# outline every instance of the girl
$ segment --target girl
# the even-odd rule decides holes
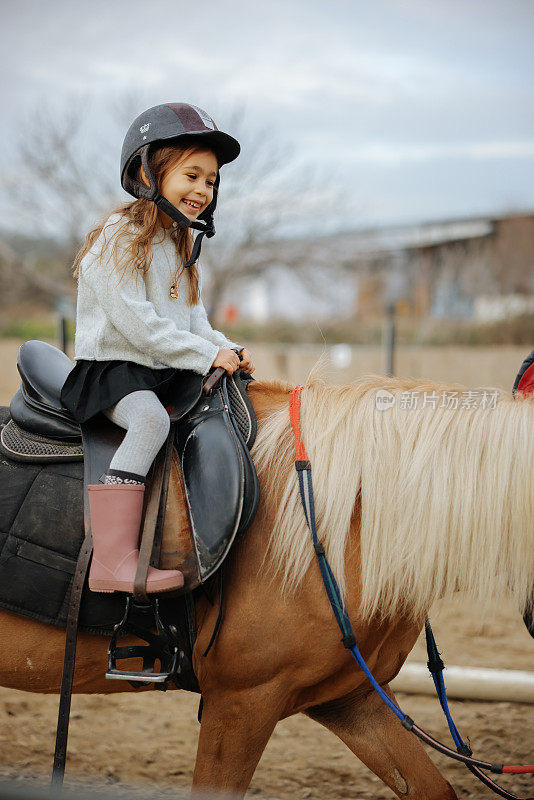
[[[170,423],[164,404],[180,391],[180,370],[190,370],[205,375],[213,367],[223,367],[230,375],[238,368],[252,374],[254,367],[248,352],[211,327],[200,297],[200,279],[197,261],[203,235],[214,236],[213,213],[216,205],[220,166],[237,158],[241,147],[234,138],[218,130],[205,111],[184,103],[172,103],[149,108],[132,123],[123,145],[121,160],[121,185],[137,199],[118,208],[106,221],[89,232],[75,262],[78,292],[75,350],[76,364],[62,388],[61,401],[78,422],[85,422],[100,411],[127,432],[112,460],[103,485],[88,486],[93,545],[93,557],[89,577],[89,588],[101,592],[132,591],[138,558],[138,542],[146,475],[156,454],[167,439]],[[170,591],[184,585],[181,571],[149,568],[146,592]],[[193,244],[192,227],[200,231]]]

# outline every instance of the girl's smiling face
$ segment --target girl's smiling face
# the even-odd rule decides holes
[[[218,165],[217,158],[211,150],[195,150],[166,172],[161,181],[160,193],[189,219],[193,221],[204,211],[213,199],[214,185],[218,172]],[[159,212],[162,223],[165,228],[171,227],[172,219],[166,214],[160,210]]]

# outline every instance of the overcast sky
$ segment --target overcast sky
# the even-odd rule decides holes
[[[12,177],[16,170],[16,148],[23,118],[43,105],[60,115],[64,104],[79,92],[88,99],[86,132],[95,138],[106,136],[118,160],[124,130],[119,134],[109,109],[126,92],[139,97],[135,113],[160,102],[184,100],[206,108],[223,128],[226,115],[243,104],[251,132],[268,124],[275,139],[295,145],[297,165],[320,164],[348,200],[337,209],[335,197],[326,201],[324,223],[336,227],[500,213],[514,209],[534,209],[534,2],[530,0],[273,0],[200,0],[186,3],[179,0],[91,0],[2,0],[0,91],[2,107],[0,122],[2,175]],[[0,206],[3,223],[15,224],[4,191]],[[312,225],[317,232],[323,221],[315,219]]]

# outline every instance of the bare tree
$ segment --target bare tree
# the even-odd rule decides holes
[[[43,107],[23,120],[18,128],[25,132],[17,144],[17,155],[13,173],[3,182],[7,187],[28,242],[33,239],[34,247],[21,258],[25,279],[51,301],[60,295],[72,293],[74,287],[70,273],[75,254],[89,225],[119,198],[114,184],[108,149],[92,139],[86,128],[88,98],[72,98],[61,110]],[[54,261],[47,260],[45,275],[39,257],[39,240],[41,236],[53,236],[57,241],[59,254]]]
[[[51,294],[62,294],[73,290],[70,272],[74,256],[89,228],[125,197],[118,182],[118,162],[122,130],[146,105],[131,92],[112,99],[112,108],[104,113],[116,123],[112,142],[91,118],[93,104],[89,97],[72,98],[62,111],[49,109],[27,118],[20,128],[26,132],[18,147],[18,169],[8,188],[27,230],[37,235],[42,231],[54,234],[64,244],[64,256],[48,276],[34,273],[35,286],[48,286]],[[221,190],[216,223],[217,239],[204,244],[201,260],[207,269],[206,301],[214,310],[233,289],[261,274],[274,263],[272,242],[293,226],[324,212],[330,198],[340,199],[334,187],[328,184],[317,166],[303,163],[292,147],[279,141],[274,130],[254,127],[245,123],[246,112],[241,106],[218,116],[221,129],[230,130],[243,146],[239,159],[223,169]],[[305,273],[308,265],[313,263],[313,249],[302,241],[286,250],[283,262],[293,267],[296,273]],[[25,269],[31,279],[31,265]]]

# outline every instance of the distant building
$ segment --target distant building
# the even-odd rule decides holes
[[[254,252],[268,251],[272,265],[243,290],[240,297],[233,297],[241,315],[263,320],[274,317],[316,319],[357,315],[361,317],[382,316],[387,305],[393,303],[399,314],[416,317],[448,317],[490,319],[534,311],[534,214],[512,214],[500,217],[453,220],[417,225],[361,230],[321,237],[279,240],[256,247]]]

